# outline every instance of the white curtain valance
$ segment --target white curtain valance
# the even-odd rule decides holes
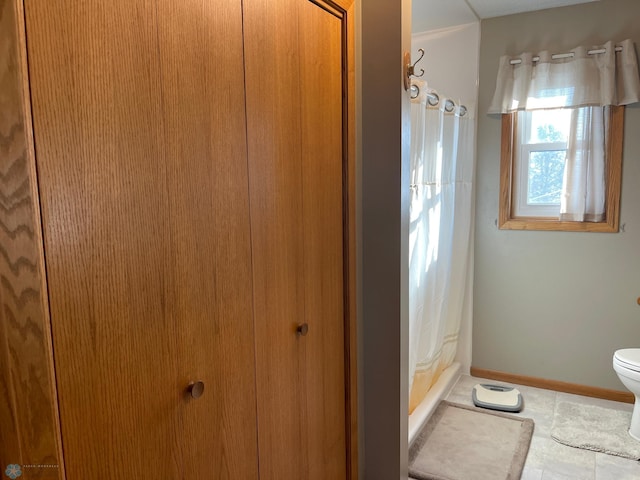
[[[602,46],[590,47],[578,47],[572,50],[573,56],[566,58],[553,59],[551,52],[543,51],[536,55],[532,53],[524,53],[518,57],[501,56],[494,97],[488,112],[492,114],[508,113],[520,110],[531,110],[551,108],[618,105],[630,104],[640,101],[640,80],[634,43],[629,39],[617,44],[611,41]],[[587,54],[591,50],[604,50],[603,53]],[[518,64],[511,64],[511,60],[521,60]],[[616,46],[623,48],[620,52],[615,52]],[[533,60],[535,56],[539,57],[538,61]]]

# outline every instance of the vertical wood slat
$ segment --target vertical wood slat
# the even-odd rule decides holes
[[[348,188],[347,150],[343,142],[348,141],[342,101],[346,101],[347,71],[343,63],[347,42],[343,40],[344,18],[335,17],[335,6],[325,9],[314,2],[281,0],[274,2],[251,0],[245,3],[245,64],[247,95],[250,194],[254,267],[254,294],[260,467],[262,479],[291,478],[346,478],[348,468],[346,456],[347,416],[346,378],[349,371],[348,355],[354,354],[347,344],[351,333],[349,285],[345,271],[349,269],[348,233],[343,230],[349,221],[344,189]],[[309,323],[309,334],[303,338],[295,335],[296,324]],[[288,461],[289,452],[295,452],[296,462]]]
[[[308,413],[307,449],[308,465],[305,478],[318,480],[346,478],[346,415],[345,340],[347,287],[344,274],[348,267],[345,263],[344,243],[346,236],[343,230],[346,213],[343,203],[346,184],[342,174],[346,171],[344,146],[343,91],[343,20],[310,2],[301,2],[299,6],[298,46],[300,59],[299,81],[301,88],[296,102],[300,104],[301,134],[301,171],[302,179],[299,191],[302,208],[304,267],[301,279],[304,285],[304,315],[310,329],[309,335],[301,341],[305,344],[304,361],[299,373],[306,383],[305,399]]]
[[[358,379],[357,360],[358,352],[357,329],[357,287],[356,278],[357,266],[356,209],[358,185],[356,179],[356,114],[355,91],[355,3],[351,0],[333,0],[330,5],[338,10],[338,15],[342,20],[342,43],[343,93],[343,215],[344,255],[345,321],[344,325],[346,418],[345,423],[346,432],[347,478],[351,480],[358,479]],[[321,0],[320,5],[327,4]]]
[[[513,196],[512,187],[514,168],[514,146],[517,124],[517,114],[503,114],[501,125],[501,137],[503,140],[501,144],[500,175],[500,189],[498,226],[501,228],[511,220],[512,204]]]
[[[347,311],[345,337],[346,357],[347,419],[347,461],[349,465],[347,479],[352,480],[359,479],[358,444],[358,376],[357,285],[356,279],[357,265],[356,205],[357,201],[356,149],[355,54],[355,3],[351,0],[346,0],[341,2],[345,17],[343,25],[345,48],[343,55],[343,63],[346,74],[345,83],[345,111],[344,115],[346,134],[345,159],[346,163],[344,200],[346,217],[345,221],[347,269],[345,280],[347,291]]]
[[[26,3],[28,49],[37,160],[42,210],[51,315],[66,469],[69,478],[102,478],[107,470],[112,478],[147,475],[156,478],[179,476],[181,461],[171,447],[179,442],[174,379],[177,375],[175,352],[176,324],[173,311],[174,280],[164,259],[170,256],[170,241],[164,223],[168,206],[166,154],[163,145],[162,107],[158,93],[160,72],[155,1],[117,1],[107,3],[63,1]]]
[[[298,77],[299,68],[297,19],[299,2],[288,0],[248,0],[243,3],[246,98],[247,106],[247,131],[253,263],[254,314],[256,337],[256,381],[260,480],[275,480],[285,478],[304,478],[308,457],[304,441],[306,417],[303,393],[298,377],[300,357],[306,339],[296,337],[296,325],[304,322],[303,283],[298,279],[304,265],[301,222],[291,220],[302,218],[300,149],[299,94],[301,87]]]
[[[619,232],[619,226],[622,174],[622,167],[625,106],[611,106],[609,113],[608,131],[606,159],[606,176],[605,180],[607,188],[605,206],[605,222],[612,232]]]
[[[204,2],[200,0],[163,1],[159,2],[159,43],[162,58],[164,141],[168,162],[169,213],[172,243],[171,270],[176,279],[175,314],[178,321],[177,329],[180,384],[201,380],[205,385],[205,392],[201,399],[189,401],[181,411],[180,444],[175,446],[185,459],[182,471],[185,479],[250,479],[258,477],[255,389],[254,346],[248,201],[248,190],[242,48],[242,11],[240,2]]]
[[[39,206],[34,165],[29,96],[26,69],[24,30],[22,3],[14,0],[0,0],[0,43],[4,48],[0,49],[0,474],[3,475],[8,464],[20,464],[23,479],[64,479],[64,469],[62,463],[48,311],[39,214]]]

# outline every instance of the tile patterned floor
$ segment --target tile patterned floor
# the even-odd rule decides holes
[[[632,411],[633,405],[563,393],[526,386],[514,385],[522,393],[525,404],[523,411],[517,415],[534,419],[535,425],[534,434],[521,480],[640,480],[640,462],[604,454],[573,448],[559,444],[550,437],[550,433],[556,404],[560,400],[569,400],[574,402]],[[449,401],[472,406],[471,392],[474,385],[478,383],[495,383],[505,385],[509,384],[462,375],[447,397]]]

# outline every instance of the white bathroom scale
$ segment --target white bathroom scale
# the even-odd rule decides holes
[[[474,405],[484,408],[495,410],[510,412],[521,412],[523,405],[523,399],[521,394],[517,389],[510,387],[498,385],[484,384],[478,384],[473,387],[472,397]]]

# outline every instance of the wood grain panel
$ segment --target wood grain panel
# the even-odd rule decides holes
[[[169,204],[159,89],[160,68],[158,54],[155,1],[116,2],[27,2],[26,12],[35,138],[41,197],[53,335],[66,466],[69,478],[110,478],[143,476],[153,478],[179,478],[180,464],[171,447],[179,441],[176,414],[176,323],[173,312],[175,283],[165,259],[170,257],[170,241],[164,221]]]
[[[261,479],[302,478],[347,478],[345,373],[348,369],[345,324],[348,301],[345,290],[345,271],[349,268],[344,253],[346,247],[345,164],[346,155],[343,98],[347,83],[344,63],[343,20],[336,17],[334,7],[325,9],[311,2],[292,0],[265,1],[250,0],[244,3],[248,142],[256,336],[256,355],[260,469]],[[296,336],[296,325],[308,323],[308,336]]]
[[[42,257],[42,246],[32,144],[30,115],[27,107],[26,66],[24,47],[24,28],[21,5],[13,0],[0,0],[0,112],[0,471],[2,476],[8,464],[20,464],[22,473],[21,479],[54,479],[63,478],[57,419],[57,409],[50,343],[51,343]]]
[[[306,408],[308,412],[306,443],[299,447],[307,450],[308,465],[303,478],[322,480],[346,478],[345,351],[345,277],[344,242],[343,175],[346,171],[345,164],[343,112],[343,48],[341,19],[310,2],[299,2],[299,29],[300,83],[302,87],[299,93],[301,128],[301,160],[302,176],[300,189],[302,209],[304,264],[301,280],[304,286],[304,317],[309,326],[309,334],[301,341],[305,363],[301,370],[300,384],[306,387]]]
[[[253,396],[250,261],[243,123],[240,7],[221,2],[130,0],[78,2],[67,0],[56,2],[29,2],[26,9],[37,151],[62,424],[69,478],[256,478],[255,401]],[[194,401],[184,393],[188,382],[198,380],[205,382],[204,397]]]
[[[188,400],[180,414],[181,442],[174,447],[183,455],[182,479],[250,479],[258,476],[254,360],[254,349],[245,122],[242,45],[242,11],[240,2],[204,2],[200,0],[162,0],[158,9],[165,149],[167,157],[167,186],[170,202],[167,214],[171,240],[170,274],[175,278],[175,310],[180,378],[178,388],[198,379],[205,383],[205,393],[199,400]]]
[[[250,197],[253,263],[254,315],[256,338],[256,386],[258,411],[258,444],[261,480],[292,478],[303,478],[308,464],[307,451],[303,446],[307,417],[303,388],[299,384],[300,356],[305,347],[304,340],[296,335],[296,326],[304,321],[304,286],[301,280],[304,264],[301,192],[302,174],[301,161],[300,94],[297,15],[297,0],[249,0],[243,3],[244,18],[245,68]]]

